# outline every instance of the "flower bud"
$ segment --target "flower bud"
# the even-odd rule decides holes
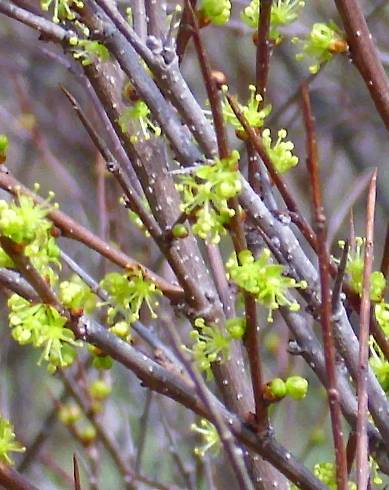
[[[308,382],[305,378],[298,376],[290,376],[286,381],[286,387],[287,395],[296,400],[304,399],[308,390]]]

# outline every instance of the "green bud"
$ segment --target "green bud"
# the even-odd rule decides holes
[[[172,232],[172,233],[175,238],[185,238],[188,236],[189,232],[187,228],[184,224],[177,224],[173,227]]]
[[[68,404],[62,406],[59,411],[58,416],[61,422],[65,425],[72,425],[79,420],[81,416],[81,412],[79,406],[75,404]]]
[[[292,376],[286,379],[286,387],[287,395],[296,400],[304,399],[308,390],[308,382],[305,378],[298,376]]]
[[[98,400],[102,400],[106,399],[111,392],[111,386],[104,381],[105,380],[97,379],[91,385],[89,390],[92,397]]]
[[[275,378],[270,382],[269,387],[271,392],[274,396],[275,398],[280,399],[285,397],[287,393],[287,388],[285,382],[280,378]]]
[[[79,436],[83,444],[87,445],[94,441],[95,440],[97,435],[96,430],[92,425],[90,425],[82,430],[79,434]]]
[[[4,134],[0,134],[0,155],[5,155],[7,151],[9,145],[9,141],[7,136]]]
[[[227,331],[232,338],[238,340],[242,338],[245,333],[246,329],[246,322],[244,318],[234,318],[226,321],[226,327]]]
[[[97,369],[109,369],[111,368],[113,363],[111,357],[109,356],[101,356],[99,357],[95,357],[93,360],[93,367],[95,367]]]

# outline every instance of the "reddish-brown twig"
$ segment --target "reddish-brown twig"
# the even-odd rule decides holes
[[[335,348],[332,329],[332,312],[330,282],[330,271],[329,256],[326,244],[326,217],[324,211],[320,186],[316,133],[307,85],[302,85],[302,92],[304,119],[307,141],[307,164],[311,181],[315,223],[315,230],[317,235],[321,290],[321,302],[320,315],[323,337],[325,362],[327,374],[327,391],[331,418],[336,460],[336,476],[338,489],[347,490],[347,458],[342,433],[341,411],[339,401],[339,393],[337,388],[335,358]]]
[[[261,95],[263,104],[265,98],[269,71],[269,63],[271,50],[271,46],[269,38],[270,21],[272,5],[272,0],[262,0],[259,5],[259,15],[257,44],[256,59],[256,85],[257,93]]]
[[[374,235],[374,221],[376,192],[377,170],[375,168],[370,182],[368,196],[366,222],[366,236],[362,290],[362,294],[360,310],[359,351],[359,362],[357,384],[358,412],[357,417],[357,428],[356,432],[357,442],[356,456],[357,474],[357,481],[358,489],[363,490],[367,489],[369,476],[368,465],[369,456],[367,430],[368,406],[367,381],[369,346],[370,301],[370,279],[373,267]]]
[[[351,55],[353,62],[362,76],[378,111],[388,131],[389,129],[389,82],[381,62],[380,62],[377,50],[368,27],[358,0],[334,0],[343,22],[346,33]]]
[[[49,211],[48,216],[53,222],[62,232],[65,237],[73,239],[83,243],[117,265],[126,269],[141,269],[145,276],[154,281],[160,290],[168,297],[176,300],[182,298],[183,292],[181,288],[171,284],[163,278],[159,276],[119,250],[114,248],[102,240],[97,236],[82,226],[77,222],[58,209],[53,209]],[[44,200],[24,186],[14,177],[4,172],[0,172],[0,187],[14,195],[21,193],[31,196],[36,202],[40,203]]]

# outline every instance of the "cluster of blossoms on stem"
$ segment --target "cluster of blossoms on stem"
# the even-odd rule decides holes
[[[256,93],[256,88],[253,84],[248,86],[250,94],[249,99],[246,105],[238,104],[240,109],[252,128],[260,128],[264,125],[264,121],[271,111],[271,105],[267,105],[263,108],[260,108],[262,100],[261,95]],[[222,104],[223,116],[225,121],[236,129],[238,135],[244,133],[244,129],[236,116],[227,100],[223,100]],[[223,93],[226,94],[229,88],[225,85],[222,88]]]
[[[24,452],[25,448],[18,442],[16,441],[15,436],[14,430],[12,425],[7,419],[0,415],[0,463],[9,465],[14,463],[9,454],[9,453],[14,452]]]
[[[59,286],[59,297],[63,305],[76,314],[82,311],[82,313],[91,314],[95,309],[97,305],[97,297],[79,276],[73,275],[69,280],[61,282]]]
[[[205,443],[200,447],[195,447],[194,453],[201,458],[205,456],[206,452],[211,451],[212,455],[217,455],[220,451],[221,445],[220,437],[215,427],[212,423],[205,419],[201,419],[199,424],[191,424],[191,430],[199,434]]]
[[[296,59],[300,61],[306,58],[312,61],[309,67],[309,71],[314,74],[318,72],[322,64],[327,62],[332,59],[333,55],[339,53],[343,53],[348,50],[348,46],[344,38],[344,35],[334,22],[330,21],[329,23],[315,23],[306,39],[301,40],[297,37],[291,40],[294,44],[301,42],[302,44],[302,51],[296,55]]]
[[[229,357],[229,350],[231,341],[241,339],[245,333],[246,325],[245,319],[241,318],[235,318],[227,320],[226,325],[226,333],[216,326],[208,326],[203,318],[197,318],[194,323],[196,328],[190,332],[190,336],[193,341],[192,349],[184,348],[191,353],[199,370],[205,372],[208,380],[213,378],[211,367],[212,363],[221,361]]]
[[[91,65],[97,61],[97,60],[103,62],[108,61],[110,56],[108,49],[101,43],[97,41],[85,39],[78,39],[75,37],[70,40],[73,50],[73,56],[75,59],[81,61],[82,66],[87,66]]]
[[[201,0],[200,7],[200,13],[204,16],[206,20],[216,25],[224,25],[229,21],[231,12],[231,0]]]
[[[226,264],[230,279],[238,285],[241,289],[254,295],[256,301],[266,307],[269,311],[267,320],[272,323],[273,319],[272,312],[282,306],[286,306],[292,311],[299,311],[300,305],[294,300],[289,297],[288,291],[292,288],[306,288],[307,285],[305,281],[296,282],[293,278],[288,277],[284,275],[284,266],[279,264],[273,263],[271,259],[271,254],[268,249],[264,249],[258,259],[254,259],[253,255],[249,250],[245,250],[239,253],[238,259],[234,253]]]
[[[70,329],[66,328],[67,319],[60,314],[55,308],[47,304],[40,303],[34,304],[14,293],[8,300],[9,316],[9,324],[12,330],[12,336],[20,345],[31,344],[35,347],[44,349],[37,364],[40,364],[44,359],[48,364],[48,368],[49,372],[55,372],[57,368],[64,368],[72,364],[76,355],[74,347],[80,345],[75,340],[74,334]]]
[[[238,170],[238,163],[240,155],[237,151],[233,151],[228,159],[216,159],[209,165],[203,165],[196,167],[192,174],[184,174],[179,177],[179,182],[175,187],[181,192],[183,202],[181,206],[181,211],[194,218],[195,222],[192,227],[193,232],[201,238],[215,244],[219,242],[222,235],[226,233],[225,227],[235,213],[228,205],[228,200],[238,195],[241,190],[240,174]]]
[[[337,489],[336,474],[336,466],[332,463],[327,462],[323,463],[319,463],[314,466],[314,474],[318,479],[324,483],[331,489],[335,490]],[[348,490],[356,490],[357,486],[354,482],[348,481]]]
[[[389,363],[373,336],[370,336],[370,343],[369,341],[370,349],[370,353],[369,364],[377,379],[385,393],[389,393]]]
[[[298,156],[293,155],[292,151],[294,148],[293,142],[289,141],[284,141],[287,135],[287,131],[284,129],[278,130],[278,137],[275,143],[272,145],[271,133],[269,129],[264,129],[262,133],[262,137],[264,145],[277,173],[281,174],[285,173],[298,164]]]
[[[125,274],[116,272],[108,273],[100,283],[110,296],[110,300],[106,303],[100,303],[100,306],[107,304],[109,305],[107,315],[108,322],[111,326],[110,330],[121,337],[127,337],[129,334],[129,324],[139,319],[139,315],[141,307],[145,302],[153,318],[157,317],[154,310],[158,305],[157,297],[162,294],[153,281],[145,278],[141,270],[124,273]],[[118,314],[121,314],[123,318],[119,321],[115,321]]]
[[[46,217],[49,211],[55,206],[49,206],[49,201],[53,198],[54,194],[50,193],[48,199],[41,204],[36,204],[31,197],[25,195],[19,194],[17,199],[9,202],[0,199],[0,234],[22,247],[24,255],[30,258],[32,265],[52,284],[59,278],[52,268],[51,264],[61,265],[58,260],[60,252],[53,236],[51,236],[52,224]],[[5,252],[1,247],[0,249],[0,267],[13,267],[13,261]],[[38,189],[37,184],[34,188]]]
[[[270,39],[277,44],[283,39],[279,29],[294,22],[298,18],[300,11],[304,6],[305,2],[301,0],[274,0],[272,4],[270,22]],[[260,0],[251,0],[250,4],[241,12],[241,19],[250,27],[256,29],[258,28],[259,16]]]
[[[141,100],[136,101],[130,106],[124,109],[119,118],[118,122],[121,128],[121,130],[124,134],[133,130],[134,123],[139,124],[139,129],[135,129],[136,132],[130,136],[130,142],[134,144],[145,139],[146,141],[150,139],[152,135],[159,137],[161,134],[161,128],[152,121],[151,116],[151,112],[146,103]]]
[[[370,276],[370,297],[371,301],[375,302],[374,309],[375,318],[386,337],[389,337],[389,304],[383,300],[386,287],[386,279],[382,272],[378,271],[373,271]],[[365,238],[356,236],[354,245],[348,255],[346,269],[350,286],[361,297],[363,289],[362,286],[363,280],[364,262]],[[387,393],[389,392],[389,363],[373,336],[370,336],[370,353],[369,364],[383,390]],[[342,249],[344,246],[344,242],[340,240],[339,244]]]
[[[53,3],[53,22],[58,23],[61,21],[69,20],[73,20],[77,17],[71,7],[83,8],[84,4],[82,0],[41,0],[41,9],[47,12]]]
[[[360,296],[362,295],[363,272],[364,268],[364,260],[365,238],[359,237],[355,237],[355,244],[348,254],[346,269],[346,272],[349,278],[349,282],[353,290]],[[386,284],[385,278],[382,272],[378,271],[373,271],[370,277],[370,300],[377,302],[381,300],[385,290]],[[342,249],[344,246],[344,241],[338,241],[339,245]]]

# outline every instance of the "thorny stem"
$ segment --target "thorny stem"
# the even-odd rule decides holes
[[[322,327],[325,361],[327,373],[327,381],[326,386],[330,410],[335,451],[336,465],[336,474],[338,489],[347,490],[348,481],[347,474],[347,461],[342,430],[342,421],[336,375],[335,358],[335,348],[332,329],[332,314],[330,281],[329,256],[326,244],[326,220],[321,193],[316,134],[308,89],[306,85],[302,85],[302,92],[304,119],[307,135],[307,164],[311,181],[316,233],[317,237],[321,290],[320,318]]]
[[[376,168],[373,173],[369,187],[366,220],[366,236],[361,304],[360,310],[359,349],[359,362],[357,383],[358,410],[356,435],[357,441],[356,455],[357,475],[357,481],[358,489],[363,490],[367,489],[368,485],[369,473],[368,468],[369,456],[367,430],[368,406],[367,381],[367,376],[369,349],[370,298],[370,279],[373,267],[374,247],[374,221],[376,192],[377,170]]]

